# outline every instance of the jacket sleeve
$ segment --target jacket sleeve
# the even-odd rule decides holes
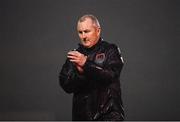
[[[68,93],[77,92],[79,88],[82,84],[84,80],[84,76],[80,75],[77,70],[74,64],[67,59],[64,65],[63,65],[61,70],[59,74],[59,83],[61,87],[62,87],[64,91]]]
[[[106,55],[105,63],[103,67],[98,66],[95,62],[87,59],[87,60],[84,66],[84,72],[87,77],[93,79],[92,81],[94,81],[100,83],[109,83],[114,81],[114,79],[116,79],[120,77],[120,73],[123,66],[123,60],[121,56],[120,52],[117,46],[115,45],[111,45],[109,49],[107,49],[107,51],[105,55]]]

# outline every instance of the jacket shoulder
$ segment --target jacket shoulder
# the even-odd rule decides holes
[[[105,48],[103,49],[112,54],[116,54],[119,55],[122,61],[123,62],[124,62],[122,56],[121,50],[120,49],[116,44],[107,42],[105,41],[103,41],[102,44],[103,46],[101,47]]]
[[[119,48],[116,44],[107,42],[106,41],[102,41],[102,47],[108,50],[110,49],[113,50],[117,50],[117,48],[119,52]]]

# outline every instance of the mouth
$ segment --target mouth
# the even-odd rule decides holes
[[[85,42],[88,40],[85,38],[82,40]]]
[[[81,40],[85,43],[89,41],[86,39]]]

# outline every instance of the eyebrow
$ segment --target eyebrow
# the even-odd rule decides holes
[[[88,29],[84,29],[86,30],[79,30],[78,32],[82,33],[83,32],[89,32],[91,30]]]

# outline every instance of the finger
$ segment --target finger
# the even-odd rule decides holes
[[[77,51],[70,51],[67,53],[80,53]]]
[[[73,55],[75,54],[71,51],[67,53],[69,54],[67,55]]]
[[[82,56],[83,54],[77,51],[74,53],[79,56]]]
[[[70,59],[76,59],[78,57],[71,55],[66,56]]]
[[[66,55],[73,56],[77,57],[77,54],[73,52],[70,52]]]
[[[82,55],[80,52],[76,51],[71,51],[69,52],[68,53],[68,54],[73,55]]]
[[[78,53],[74,51],[72,51],[67,53],[69,54],[67,55],[76,56],[77,58],[78,54]]]
[[[70,59],[70,61],[77,64],[79,62],[75,59]]]

